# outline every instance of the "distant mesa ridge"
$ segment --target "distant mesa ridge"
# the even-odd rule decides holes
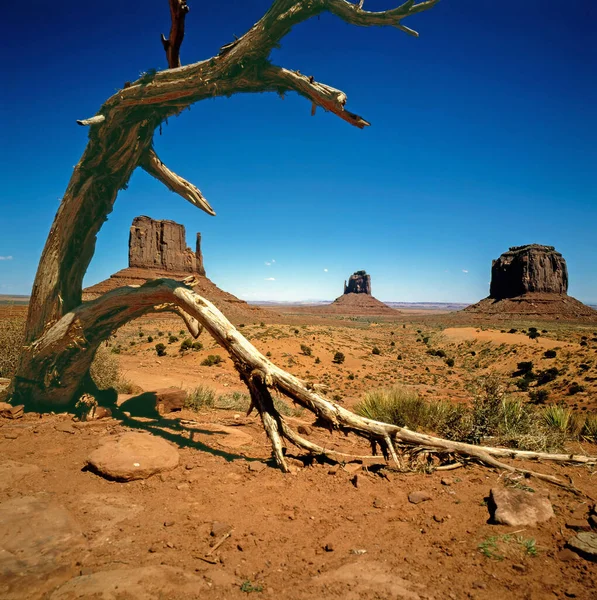
[[[553,246],[536,244],[511,247],[497,259],[492,261],[490,291],[489,296],[483,300],[466,308],[466,312],[496,317],[510,318],[515,316],[534,317],[541,317],[553,319],[597,319],[597,311],[568,295],[568,271],[565,259]]]

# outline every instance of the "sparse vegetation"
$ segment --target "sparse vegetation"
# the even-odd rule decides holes
[[[0,330],[0,377],[11,378],[14,374],[16,370],[20,352],[24,342],[24,333],[25,323],[24,319],[17,318],[2,319]]]
[[[217,365],[223,362],[223,359],[220,355],[216,355],[210,354],[201,362],[201,366],[206,366],[210,367],[212,366]]]
[[[106,345],[102,344],[98,348],[90,368],[90,373],[97,387],[102,390],[113,388],[119,393],[133,393],[137,387],[123,377],[120,370],[120,366],[118,358],[112,354]]]
[[[334,355],[333,359],[333,363],[337,364],[341,364],[345,361],[345,357],[344,353],[337,351]],[[316,361],[317,363],[317,358]]]
[[[155,349],[158,357],[166,356],[167,352],[165,344],[161,343],[159,343],[155,345]]]
[[[301,347],[301,352],[306,356],[311,356],[312,354],[312,348],[305,344],[301,344],[300,349]]]

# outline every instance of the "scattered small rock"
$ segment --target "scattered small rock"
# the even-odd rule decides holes
[[[547,497],[534,493],[508,488],[491,488],[488,508],[492,521],[497,524],[501,524],[518,527],[523,526],[534,526],[538,523],[546,521],[554,516],[552,505]]]
[[[11,439],[13,440],[18,438],[18,434],[14,432],[8,432],[4,434],[4,438],[7,439]]]
[[[445,517],[441,515],[437,514],[434,514],[433,517],[434,521],[438,523],[442,523],[445,521]]]
[[[518,572],[525,572],[526,570],[525,566],[523,564],[515,563],[516,564],[512,564],[512,569]]]
[[[302,424],[298,426],[297,430],[299,434],[309,436],[313,433],[313,429],[311,426],[307,425],[302,425]]]
[[[328,473],[330,475],[337,475],[339,468],[338,466],[333,466],[329,468]]]
[[[452,478],[446,477],[445,477],[441,479],[441,484],[445,486],[450,486],[454,483],[453,482]]]
[[[0,417],[11,419],[18,419],[23,417],[24,409],[24,405],[12,405],[8,403],[4,402],[0,402]]]
[[[327,552],[332,552],[335,550],[334,545],[330,542],[329,542],[324,545],[324,550]]]
[[[175,521],[165,521],[163,524],[164,527],[172,527],[175,523]]]
[[[597,561],[597,534],[590,532],[579,532],[576,536],[567,541],[567,546],[584,558],[591,561]]]
[[[583,519],[571,519],[566,522],[566,528],[571,529],[577,531],[590,531],[591,529],[589,522]]]
[[[258,473],[264,471],[267,467],[268,466],[264,463],[259,461],[253,461],[249,463],[248,468],[249,471]]]
[[[176,486],[177,491],[178,490],[181,491],[189,490],[190,489],[190,485],[187,483],[183,483]]]
[[[350,552],[351,554],[356,555],[362,555],[368,552],[367,551],[366,549],[351,549]]]
[[[564,562],[568,562],[575,561],[579,560],[579,556],[574,552],[571,550],[567,548],[565,548],[558,553],[557,556],[558,559]]]
[[[376,508],[380,509],[384,507],[383,501],[379,498],[375,498],[373,501],[373,507]]]
[[[349,463],[344,465],[344,470],[350,474],[353,474],[358,472],[362,470],[362,464],[358,463]]]
[[[232,531],[232,526],[224,522],[214,521],[212,524],[210,534],[213,538],[214,537],[218,538]]]
[[[427,501],[432,500],[432,496],[428,492],[424,491],[415,491],[408,494],[408,499],[410,503],[417,504]]]
[[[55,430],[61,432],[69,434],[76,434],[76,430],[71,423],[59,423],[55,425]]]

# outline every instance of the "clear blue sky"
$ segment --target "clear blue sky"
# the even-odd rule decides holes
[[[250,95],[200,102],[156,134],[156,147],[165,164],[200,187],[219,215],[212,219],[138,170],[101,231],[85,284],[93,284],[127,265],[128,232],[133,216],[144,214],[185,224],[189,241],[201,230],[208,276],[222,288],[248,300],[334,299],[342,292],[343,281],[355,270],[366,269],[372,276],[374,296],[387,301],[475,301],[487,295],[491,262],[510,246],[534,242],[555,245],[568,261],[571,296],[597,303],[597,48],[594,35],[597,12],[595,0],[526,0],[504,4],[489,0],[443,0],[436,7],[404,22],[422,34],[417,40],[393,28],[356,28],[328,14],[296,27],[273,55],[273,62],[306,73],[348,93],[348,108],[370,120],[373,126],[362,131],[321,110],[312,119],[309,102],[296,96]],[[29,293],[45,239],[67,182],[86,144],[87,131],[74,122],[93,115],[106,98],[145,69],[166,67],[158,34],[169,31],[168,0],[118,1],[31,0],[25,5],[5,2],[1,10],[3,44],[0,155],[0,293]],[[182,54],[183,65],[206,58],[246,30],[267,10],[271,0],[191,0]],[[365,9],[378,10],[397,5],[386,0],[366,0]]]

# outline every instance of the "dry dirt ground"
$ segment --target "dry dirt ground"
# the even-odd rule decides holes
[[[404,474],[354,463],[343,466],[293,461],[294,473],[285,476],[269,464],[270,448],[258,418],[234,411],[204,410],[198,413],[185,410],[157,421],[129,417],[77,423],[68,415],[26,415],[20,420],[0,419],[0,598],[192,599],[264,597],[298,599],[491,599],[596,598],[597,566],[563,549],[573,533],[567,526],[591,501],[533,479],[507,478],[503,473],[473,465],[450,472]],[[596,409],[597,325],[508,323],[519,331],[509,334],[498,326],[453,323],[448,315],[402,314],[391,320],[369,317],[325,318],[286,314],[275,322],[236,322],[255,346],[293,374],[328,386],[327,395],[351,408],[368,390],[398,383],[416,387],[423,396],[468,401],[467,383],[482,373],[499,372],[509,381],[512,393],[528,397],[515,386],[511,374],[519,361],[533,361],[536,369],[558,368],[559,376],[547,385],[551,401],[564,401],[580,410]],[[203,349],[179,353],[185,335],[176,319],[163,316],[140,319],[119,331],[109,344],[119,358],[126,379],[145,391],[172,384],[190,390],[199,385],[213,387],[218,393],[245,392],[228,357],[203,333]],[[112,482],[86,469],[86,459],[99,445],[126,430],[147,431],[177,447],[181,463],[173,470],[138,482]],[[491,488],[509,486],[549,494],[556,516],[538,526],[517,528],[490,524],[486,500]],[[597,499],[597,476],[593,468],[535,464],[528,467],[572,479],[579,489]],[[313,426],[309,437],[322,445],[359,454],[369,452],[361,442]],[[415,505],[407,500],[412,491],[427,491],[432,499]],[[209,354],[220,354],[225,361],[212,367],[200,365]],[[297,412],[292,419],[312,426],[311,414]],[[533,326],[543,333],[535,340],[520,332]],[[211,545],[232,528],[231,535],[206,557]],[[569,451],[597,452],[596,447],[574,445]],[[167,356],[157,357],[154,345],[165,343]],[[568,387],[576,380],[584,389],[570,396]],[[346,354],[343,365],[332,362],[335,351]],[[429,349],[443,349],[447,356],[442,358],[428,354]],[[544,358],[547,349],[556,350],[556,358]]]

